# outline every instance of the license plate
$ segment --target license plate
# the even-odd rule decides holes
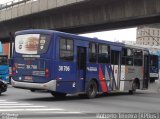
[[[32,80],[32,76],[25,76],[25,80]]]

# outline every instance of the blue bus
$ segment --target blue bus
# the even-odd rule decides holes
[[[118,43],[91,38],[84,37],[72,34],[65,33],[52,30],[32,29],[34,30],[25,30],[16,32],[15,42],[15,46],[12,59],[12,76],[11,83],[13,87],[32,90],[46,90],[50,92],[53,96],[58,97],[64,97],[68,94],[85,94],[89,98],[95,98],[98,92],[105,93],[110,93],[114,91],[128,91],[132,94],[135,93],[136,89],[148,89],[149,73],[149,51],[145,49],[133,47]]]
[[[3,54],[3,48],[1,42],[0,43],[0,80],[7,81],[5,82],[9,83],[9,72],[8,59],[8,55]]]

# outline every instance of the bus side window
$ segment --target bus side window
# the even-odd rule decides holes
[[[142,60],[143,54],[141,50],[134,50],[134,66],[142,66],[143,62],[142,64]]]
[[[66,38],[61,38],[60,41],[60,55],[59,55],[61,60],[72,61],[73,61],[73,56],[74,52],[73,47],[73,40],[71,39],[66,39],[68,38],[64,39]]]
[[[134,57],[137,58],[142,58],[143,56],[142,50],[134,50]]]
[[[8,59],[6,55],[2,55],[1,57],[0,55],[0,65],[8,65]]]
[[[96,63],[97,61],[97,44],[95,43],[90,43],[89,46],[89,62]]]
[[[133,49],[129,48],[123,48],[122,51],[122,65],[127,65],[132,66],[133,64]]]
[[[127,57],[126,60],[126,65],[128,65],[132,66],[133,64],[133,58],[131,58]]]
[[[109,63],[110,62],[109,53],[109,51],[108,53],[109,49],[107,45],[103,44],[99,44],[98,47],[98,63]]]
[[[134,59],[134,65],[137,66],[142,66],[142,59]]]

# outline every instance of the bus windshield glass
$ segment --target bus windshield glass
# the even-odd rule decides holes
[[[150,65],[153,66],[158,67],[158,56],[154,55],[152,57],[151,55]]]
[[[23,35],[17,35],[15,39],[15,49],[17,53],[24,54],[40,54],[45,53],[48,49],[49,43],[51,38],[50,35],[38,34],[25,34]]]
[[[8,56],[0,56],[0,65],[7,65],[8,58],[6,57]]]

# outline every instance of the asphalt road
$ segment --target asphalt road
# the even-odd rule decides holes
[[[68,119],[85,118],[96,118],[98,114],[107,113],[120,113],[118,114],[125,113],[159,113],[160,111],[160,99],[159,82],[154,83],[150,85],[150,86],[149,90],[141,91],[136,91],[138,92],[134,95],[129,95],[128,92],[118,93],[114,93],[107,95],[98,95],[98,97],[94,99],[90,99],[80,98],[79,96],[75,95],[69,95],[64,99],[58,100],[60,99],[55,99],[50,93],[40,92],[35,92],[33,93],[27,90],[13,88],[13,87],[9,86],[8,91],[3,94],[0,97],[0,118],[7,119],[5,118],[9,117],[8,119],[12,118],[23,119],[23,118],[28,119],[44,119],[62,118]]]

